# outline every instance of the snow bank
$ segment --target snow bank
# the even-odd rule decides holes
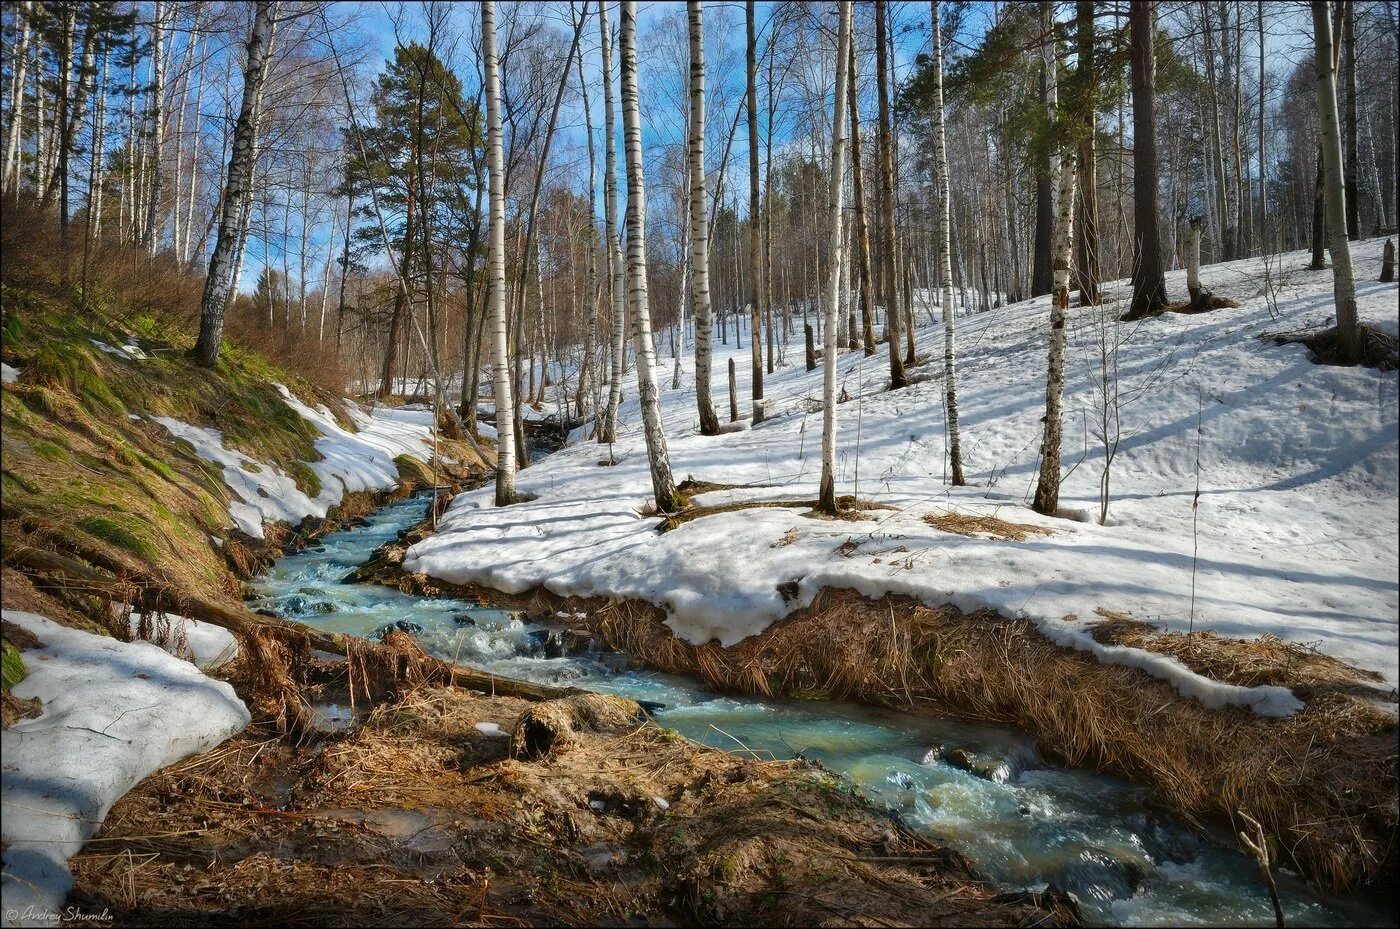
[[[1065,514],[1092,514],[1090,521],[1041,518],[1026,505],[1037,474],[1049,303],[1043,298],[959,318],[959,396],[968,487],[948,486],[940,362],[916,370],[926,381],[888,393],[886,357],[844,352],[838,360],[839,423],[837,489],[892,505],[866,522],[811,519],[806,505],[721,512],[657,534],[657,519],[639,516],[651,493],[635,390],[622,407],[616,467],[599,467],[609,450],[591,443],[575,444],[519,473],[518,489],[538,499],[496,510],[489,487],[457,496],[435,535],[410,548],[405,567],[457,583],[481,583],[515,593],[540,585],[559,595],[635,597],[663,606],[678,637],[732,645],[808,602],[820,587],[851,587],[873,597],[889,592],[1034,620],[1053,640],[1094,653],[1100,660],[1133,663],[1209,705],[1243,704],[1265,713],[1289,713],[1298,703],[1284,691],[1220,685],[1163,656],[1095,644],[1078,619],[1103,607],[1176,630],[1192,627],[1245,638],[1270,632],[1396,679],[1400,518],[1397,514],[1397,374],[1313,365],[1302,345],[1271,345],[1261,335],[1327,324],[1332,314],[1331,272],[1308,272],[1305,253],[1274,260],[1270,295],[1258,259],[1207,267],[1203,283],[1242,306],[1195,316],[1174,314],[1106,329],[1118,343],[1123,429],[1111,473],[1112,505],[1109,525],[1095,523],[1105,455],[1097,431],[1100,314],[1076,308],[1071,315],[1061,505]],[[791,343],[786,364],[764,381],[771,417],[756,429],[699,437],[690,359],[681,389],[662,392],[673,475],[753,487],[704,496],[703,502],[815,498],[820,471],[821,371],[802,370],[800,341]],[[1051,530],[1019,542],[944,533],[922,518],[951,512],[998,518]],[[1373,322],[1396,318],[1397,286],[1374,283],[1381,243],[1371,240],[1356,247],[1361,314]],[[716,345],[715,372],[733,355],[746,394],[747,350]],[[917,333],[925,351],[941,346],[941,325]],[[1184,293],[1184,275],[1167,275],[1172,294]],[[1127,295],[1122,283],[1105,287],[1111,299]]]
[[[22,720],[0,733],[3,750],[3,892],[4,925],[53,925],[73,882],[66,863],[97,830],[114,802],[152,772],[192,754],[212,748],[249,725],[250,713],[229,684],[209,679],[191,665],[147,643],[125,643],[65,627],[37,614],[5,610],[2,617],[36,634],[43,646],[23,653],[28,676],[12,690],[18,698],[40,698],[44,712],[37,718]]]
[[[324,405],[314,409],[301,402],[285,386],[275,384],[290,407],[314,425],[323,435],[314,445],[324,458],[308,464],[320,479],[321,488],[316,497],[309,497],[280,469],[224,446],[221,432],[166,417],[151,417],[177,438],[187,440],[201,458],[222,466],[224,480],[235,496],[228,509],[236,527],[252,537],[263,539],[263,522],[282,521],[294,526],[309,516],[324,517],[330,508],[340,503],[346,492],[390,490],[398,485],[397,455],[408,455],[425,461],[431,456],[431,421],[414,412],[402,413],[379,407],[368,413],[347,400],[346,409],[360,431],[352,433],[342,428]]]
[[[425,460],[431,455],[431,412],[399,411],[388,408],[376,408],[368,414],[349,401],[345,405],[358,430],[352,433],[341,427],[330,410],[322,404],[314,409],[303,403],[284,386],[278,383],[277,388],[289,406],[318,429],[323,437],[314,443],[324,459],[309,464],[321,480],[322,490],[318,498],[332,505],[339,503],[346,491],[376,491],[392,489],[398,484],[398,468],[393,459],[401,454]]]
[[[150,622],[152,635],[144,638],[176,657],[189,661],[202,670],[214,670],[237,657],[239,650],[236,637],[225,628],[174,614],[151,615]],[[141,638],[140,631],[143,614],[132,611],[129,618],[131,636]]]
[[[223,436],[219,431],[184,423],[173,418],[156,416],[151,418],[162,425],[174,436],[190,443],[199,457],[221,466],[225,483],[238,499],[230,503],[229,512],[236,526],[250,537],[264,538],[262,522],[283,521],[295,526],[309,515],[324,517],[331,503],[321,497],[313,499],[300,490],[293,479],[280,470],[223,445]]]

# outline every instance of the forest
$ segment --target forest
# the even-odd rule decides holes
[[[0,18],[0,359],[3,363],[4,923],[406,925],[1374,925],[1397,919],[1400,635],[1400,299],[1394,267],[1400,200],[1400,5],[1392,0],[472,0],[5,0]]]

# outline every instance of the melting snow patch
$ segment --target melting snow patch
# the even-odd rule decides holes
[[[503,730],[499,724],[492,722],[479,722],[474,725],[475,729],[485,735],[492,737],[508,737],[508,733]]]
[[[19,699],[40,698],[44,712],[37,718],[22,720],[0,733],[3,750],[3,817],[0,822],[4,845],[3,909],[5,925],[53,925],[73,882],[66,863],[99,828],[114,802],[152,772],[192,754],[211,749],[249,725],[250,713],[229,684],[209,679],[193,666],[148,643],[125,643],[62,626],[37,614],[5,610],[2,617],[36,634],[43,646],[23,652],[27,677],[12,689]]]
[[[0,382],[7,383],[13,383],[17,381],[19,374],[18,369],[9,365],[10,364],[0,363]]]
[[[308,516],[324,517],[330,505],[324,498],[324,494],[313,500],[298,488],[294,480],[278,469],[259,462],[235,450],[225,448],[219,431],[192,425],[167,417],[151,417],[176,437],[189,442],[201,458],[222,466],[224,481],[239,499],[229,506],[230,515],[239,529],[255,538],[264,538],[262,522],[283,521],[294,526]]]
[[[359,431],[351,432],[341,427],[330,410],[323,405],[313,408],[302,402],[284,386],[279,384],[277,388],[289,406],[318,429],[323,436],[315,442],[323,460],[309,464],[323,482],[320,500],[332,505],[339,503],[346,491],[376,491],[392,489],[398,484],[398,468],[394,460],[399,455],[408,455],[425,461],[431,453],[431,412],[426,413],[378,408],[368,414],[348,401],[345,408]]]
[[[234,659],[239,651],[236,637],[225,628],[174,614],[151,614],[148,624],[149,636],[141,636],[140,631],[143,615],[134,611],[130,616],[130,630],[133,637],[152,642],[176,657],[189,661],[202,670],[212,670]]]

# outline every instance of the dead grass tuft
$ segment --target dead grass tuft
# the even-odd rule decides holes
[[[658,529],[664,533],[694,520],[718,514],[757,508],[810,508],[814,510],[819,506],[819,501],[812,499],[792,500],[761,500],[741,501],[710,506],[688,506],[677,513],[666,516]],[[873,511],[896,509],[891,505],[868,500],[858,500],[853,495],[837,497],[838,512],[836,518],[848,520],[860,520],[874,518],[863,514]]]
[[[1272,634],[1265,634],[1256,639],[1234,639],[1203,631],[1191,633],[1168,632],[1118,612],[1100,608],[1095,611],[1101,618],[1090,626],[1091,634],[1101,643],[1141,648],[1173,657],[1194,671],[1212,679],[1245,687],[1267,685],[1290,687],[1302,699],[1309,701],[1327,694],[1349,694],[1361,697],[1378,697],[1384,692],[1373,684],[1384,681],[1383,676],[1373,671],[1355,668],[1305,645],[1285,641]]]
[[[512,757],[539,758],[564,750],[578,741],[578,733],[615,730],[632,726],[644,716],[640,706],[633,701],[614,696],[585,693],[540,703],[523,713],[512,730],[510,750]]]
[[[968,537],[984,536],[999,540],[1022,542],[1033,536],[1044,536],[1054,534],[1051,529],[1034,525],[1014,523],[990,516],[980,516],[963,513],[949,512],[941,515],[929,514],[922,518],[925,523],[939,530]]]

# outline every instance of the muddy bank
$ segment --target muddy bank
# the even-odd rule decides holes
[[[449,689],[423,688],[374,709],[356,730],[299,747],[256,727],[215,751],[157,773],[115,805],[101,834],[72,861],[77,886],[71,902],[90,912],[108,908],[116,925],[281,924],[386,925],[508,924],[786,925],[1069,925],[1077,920],[1073,904],[1059,895],[1001,894],[981,883],[962,857],[908,832],[829,773],[805,762],[756,762],[699,746],[647,721],[633,702],[594,694],[541,704]]]
[[[460,596],[529,612],[626,654],[655,669],[694,676],[719,692],[848,700],[1011,725],[1034,735],[1042,753],[1065,764],[1094,768],[1146,786],[1160,803],[1198,825],[1225,825],[1230,836],[1239,831],[1241,810],[1262,821],[1274,847],[1274,860],[1299,872],[1323,892],[1391,886],[1397,876],[1397,755],[1395,715],[1379,707],[1364,675],[1322,655],[1282,643],[1167,634],[1117,616],[1098,621],[1099,637],[1171,654],[1196,669],[1230,683],[1270,683],[1294,689],[1307,708],[1290,718],[1273,720],[1242,709],[1208,709],[1141,670],[1099,663],[1087,654],[1050,643],[1028,622],[985,611],[969,614],[952,607],[934,609],[905,597],[869,599],[849,590],[824,590],[811,604],[733,648],[683,643],[664,624],[665,612],[647,602],[557,597],[540,588],[518,597],[480,588],[458,588],[421,575],[406,575],[400,567],[404,546],[425,531],[422,527],[380,550],[362,576],[415,594]]]

